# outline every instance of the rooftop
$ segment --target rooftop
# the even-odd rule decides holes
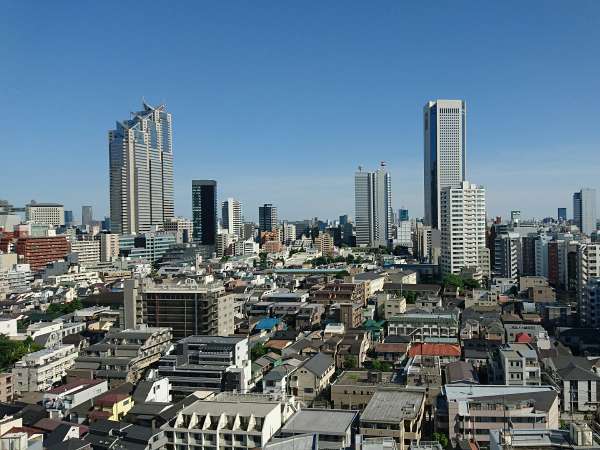
[[[417,418],[425,400],[425,395],[424,391],[397,390],[395,389],[384,390],[383,389],[375,392],[361,416],[361,421],[374,422],[397,423],[406,419],[411,420]]]
[[[358,415],[358,411],[341,410],[331,409],[302,409],[294,414],[281,429],[285,432],[291,432],[295,434],[302,433],[316,433],[332,435],[345,435],[347,430],[351,427]]]

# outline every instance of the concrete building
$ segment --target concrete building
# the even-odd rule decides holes
[[[324,232],[320,232],[318,236],[315,239],[315,248],[324,256],[333,256],[334,250],[334,241],[332,236],[328,233]]]
[[[352,448],[354,443],[354,429],[356,425],[358,417],[358,411],[306,408],[298,411],[289,419],[281,429],[279,435],[282,437],[287,437],[310,434],[316,434],[319,449],[343,449]]]
[[[119,254],[120,247],[119,240],[119,235],[112,233],[100,233],[100,262],[110,262],[118,258]]]
[[[176,238],[175,234],[168,232],[153,231],[137,235],[121,235],[119,238],[119,252],[120,256],[136,260],[141,260],[148,263],[154,262],[161,258],[170,249],[176,245]]]
[[[573,221],[580,231],[588,236],[591,236],[592,232],[597,229],[597,216],[596,209],[597,205],[596,194],[596,189],[584,188],[573,194]]]
[[[14,382],[13,384],[14,377],[12,373],[0,373],[0,402],[7,403],[12,403],[14,399]]]
[[[493,244],[495,248],[492,274],[494,277],[507,278],[516,282],[519,274],[519,256],[520,238],[518,233],[507,233],[499,234],[495,239]]]
[[[95,266],[100,262],[101,248],[101,240],[74,240],[70,242],[71,252],[77,254],[77,261],[82,266]]]
[[[391,178],[383,162],[381,168],[374,172],[363,171],[361,167],[355,174],[355,213],[356,245],[361,246],[377,247],[382,246],[387,247],[392,238],[393,212],[391,204]]]
[[[541,430],[559,428],[559,401],[557,392],[550,386],[523,386],[456,384],[447,384],[442,389],[442,400],[436,414],[436,431],[448,434],[450,441],[454,444],[463,439],[474,439],[481,445],[485,445],[489,442],[490,431],[510,428],[515,430],[535,428]]]
[[[230,448],[243,449],[264,448],[267,443],[280,429],[282,425],[282,407],[279,402],[264,400],[244,400],[243,396],[235,399],[198,400],[184,407],[168,424],[165,430],[169,448],[193,448],[201,450],[208,450],[216,448]]]
[[[392,385],[393,372],[385,372],[361,370],[346,370],[340,374],[337,378],[331,385],[331,392],[330,397],[334,408],[348,410],[362,410],[366,407],[376,390],[383,385]]]
[[[591,328],[600,328],[600,278],[590,278],[586,284],[581,296],[580,311],[580,319],[582,323]]]
[[[577,288],[578,300],[578,305],[580,321],[582,326],[591,327],[600,322],[600,311],[598,308],[598,300],[597,296],[598,282],[593,279],[600,278],[600,244],[583,243],[578,246],[577,254],[578,284]],[[588,284],[590,285],[588,290]]]
[[[180,398],[199,390],[248,392],[251,386],[251,366],[248,345],[248,338],[239,336],[190,336],[177,342],[174,351],[170,354],[161,358],[159,362],[159,375],[170,378],[173,397]]]
[[[486,246],[486,220],[485,191],[483,187],[463,181],[458,187],[443,187],[440,196],[441,263],[442,274],[458,274],[464,268],[480,268],[482,272],[489,273],[489,263],[486,267],[485,259],[487,251]]]
[[[388,335],[397,336],[406,336],[411,338],[412,342],[424,342],[429,338],[448,338],[457,339],[459,330],[459,320],[455,313],[449,312],[423,313],[417,312],[410,312],[400,315],[391,317],[388,321]]]
[[[53,227],[58,227],[65,224],[64,217],[64,207],[62,204],[54,203],[38,203],[33,201],[25,206],[25,220],[28,221],[40,224],[44,224]]]
[[[100,380],[80,379],[64,384],[45,392],[41,403],[48,412],[50,419],[59,419],[68,418],[70,410],[99,396],[107,392],[109,383],[105,380]]]
[[[598,447],[600,443],[594,436],[593,432],[587,423],[581,422],[573,422],[569,424],[569,430],[557,429],[548,429],[540,430],[536,428],[515,430],[511,429],[495,430],[490,430],[490,435],[489,450],[502,450],[508,448],[516,450],[585,450]]]
[[[27,392],[40,391],[44,391],[50,389],[54,384],[62,381],[68,370],[73,366],[74,362],[79,353],[73,345],[58,345],[58,346],[37,351],[26,355],[16,362],[12,372],[13,376],[14,390],[17,395]]]
[[[225,288],[221,282],[198,282],[193,279],[177,280],[164,280],[160,284],[148,279],[131,279],[125,281],[124,290],[124,319],[126,327],[133,327],[144,323],[151,327],[162,326],[168,326],[172,328],[173,338],[180,339],[192,335],[228,336],[234,332],[233,296],[225,294]]]
[[[394,438],[399,450],[408,450],[412,441],[420,442],[425,404],[425,390],[400,389],[396,388],[382,388],[375,392],[360,418],[360,434],[365,438],[381,437]]]
[[[544,362],[545,370],[552,378],[556,383],[560,389],[561,395],[561,407],[563,411],[573,414],[588,414],[600,410],[600,361],[584,357],[569,356],[558,356]]]
[[[175,234],[177,244],[184,244],[192,242],[193,228],[193,223],[191,220],[181,217],[174,217],[172,218],[168,218],[163,225],[164,230],[171,233]]]
[[[133,113],[131,120],[118,121],[114,130],[109,131],[110,218],[112,231],[117,234],[129,234],[144,233],[150,231],[153,225],[162,225],[169,218],[174,216],[173,180],[172,115],[166,111],[165,105],[154,107],[144,102],[142,111]]]
[[[222,202],[222,227],[227,230],[229,234],[233,234],[238,238],[243,238],[242,229],[242,203],[239,201],[231,197]]]
[[[324,390],[329,386],[331,379],[335,372],[335,361],[330,355],[323,353],[317,353],[308,360],[300,367],[295,371],[291,378],[290,383],[292,394],[300,400],[306,403],[310,403]]]
[[[513,343],[511,344],[506,344],[496,349],[490,356],[488,364],[490,384],[518,385],[525,386],[539,386],[541,383],[541,371],[537,353],[531,344],[523,344]]]
[[[110,387],[119,385],[126,382],[135,383],[139,381],[147,368],[156,363],[167,351],[171,345],[172,336],[170,328],[139,326],[122,330],[113,328],[109,330],[103,340],[99,343],[91,345],[85,349],[83,354],[78,357],[74,366],[70,372],[74,376],[82,376],[87,372],[95,377],[108,380]]]
[[[81,222],[83,226],[91,226],[93,221],[93,211],[92,206],[87,205],[83,205],[85,206],[82,206],[82,222]]]
[[[466,179],[466,103],[462,100],[437,100],[430,101],[425,105],[423,113],[424,119],[424,209],[425,213],[424,224],[441,230],[441,193],[444,188],[459,188]]]
[[[62,260],[68,255],[70,248],[69,244],[65,236],[61,235],[59,236],[37,237],[26,237],[18,238],[15,246],[17,254],[22,258],[24,263],[28,264],[33,272],[44,269],[48,263]]]

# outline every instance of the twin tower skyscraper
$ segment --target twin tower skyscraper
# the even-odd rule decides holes
[[[424,107],[423,113],[424,135],[424,223],[436,229],[440,229],[441,219],[441,192],[445,187],[460,188],[466,177],[466,106],[464,100],[437,100],[428,102]],[[381,168],[374,172],[363,171],[361,167],[355,174],[355,219],[357,244],[368,246],[387,246],[392,237],[393,214],[391,200],[391,178],[383,162]]]

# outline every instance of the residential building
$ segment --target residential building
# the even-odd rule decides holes
[[[172,218],[168,218],[163,225],[164,230],[171,233],[175,234],[177,244],[186,244],[192,242],[193,228],[193,223],[191,220],[181,217],[174,217]]]
[[[141,380],[146,369],[157,362],[167,351],[171,345],[171,328],[138,326],[134,328],[121,329],[111,328],[100,343],[89,345],[77,359],[73,368],[70,372],[72,376],[82,376],[87,373],[101,379],[106,379],[111,387],[119,385],[126,382],[135,383]]]
[[[314,355],[295,371],[290,380],[290,387],[293,395],[301,401],[308,403],[312,402],[321,392],[329,386],[331,378],[335,372],[335,360],[329,355],[321,352]]]
[[[440,199],[441,261],[442,274],[458,274],[464,268],[480,268],[482,272],[489,273],[490,267],[485,262],[487,250],[485,246],[486,240],[486,225],[485,188],[464,181],[455,187],[446,187],[441,190]]]
[[[14,391],[17,395],[27,392],[40,391],[44,391],[52,388],[54,384],[62,381],[68,370],[73,366],[74,362],[78,355],[77,349],[72,345],[58,345],[58,346],[37,351],[26,355],[16,362],[12,371]]]
[[[281,403],[276,401],[248,399],[241,396],[233,399],[198,400],[186,406],[170,421],[165,429],[169,448],[194,448],[202,450],[208,450],[216,448],[264,448],[268,441],[280,430],[282,423]]]
[[[459,328],[459,323],[457,315],[452,312],[436,312],[430,313],[408,312],[401,315],[390,317],[388,321],[388,335],[403,336],[411,337],[412,342],[425,342],[429,338],[450,338],[457,339]]]
[[[600,277],[600,244],[596,243],[582,243],[578,246],[577,253],[577,267],[578,271],[577,278],[577,297],[580,321],[582,326],[593,326],[592,323],[597,323],[600,319],[600,312],[598,309],[598,301],[596,293],[598,282],[593,280]],[[588,284],[590,284],[590,288],[588,290]]]
[[[62,204],[54,203],[38,203],[33,201],[25,206],[25,219],[30,222],[47,225],[53,227],[58,227],[65,224],[64,215],[64,207]]]
[[[107,392],[108,388],[108,381],[99,379],[95,380],[91,379],[78,379],[59,386],[43,393],[42,405],[48,412],[50,419],[58,419],[69,418],[70,410],[91,400]]]
[[[92,206],[84,206],[86,205],[82,206],[82,222],[81,222],[83,226],[91,226],[93,221],[93,211]]]
[[[549,429],[541,430],[536,428],[515,430],[510,428],[490,431],[490,435],[489,450],[502,450],[508,447],[515,450],[581,450],[595,448],[600,444],[594,437],[594,433],[588,424],[584,422],[570,422],[568,430],[558,429]]]
[[[490,360],[488,364],[488,373],[490,384],[518,385],[527,386],[539,386],[541,383],[541,371],[537,353],[531,344],[525,344],[514,343],[510,344],[506,344],[496,349],[490,356]]]
[[[600,360],[597,358],[577,357],[569,355],[567,356],[558,356],[546,361],[544,365],[546,371],[556,383],[560,389],[561,395],[561,407],[564,412],[586,414],[600,410]]]
[[[166,110],[165,104],[155,107],[143,102],[143,110],[132,114],[132,119],[117,122],[114,130],[109,131],[110,216],[111,224],[111,231],[117,234],[135,234],[149,232],[153,225],[161,225],[169,218],[174,216],[173,181],[172,116]]]
[[[494,277],[508,278],[516,282],[517,281],[519,264],[519,254],[520,238],[519,234],[510,232],[498,235],[494,241],[494,247],[495,247],[492,273]]]
[[[393,294],[393,293],[386,292],[384,293],[379,293],[377,297],[378,299],[378,303],[382,312],[382,315],[385,320],[390,320],[391,317],[397,316],[406,312],[406,299],[402,296]]]
[[[316,238],[314,244],[316,249],[324,256],[333,256],[334,250],[334,241],[332,236],[328,233],[324,232],[320,232]]]
[[[9,373],[0,373],[0,402],[5,403],[12,403],[14,399],[14,385],[13,383],[14,377],[12,373],[8,372]]]
[[[95,266],[100,262],[101,248],[101,241],[96,239],[92,240],[74,240],[70,242],[71,252],[77,254],[77,262],[82,266]]]
[[[60,236],[36,237],[22,237],[17,239],[16,244],[16,253],[22,258],[24,263],[28,264],[33,272],[38,271],[46,267],[47,264],[56,261],[62,260],[68,255],[70,247],[68,242],[65,236],[59,235]]]
[[[192,180],[192,201],[193,241],[203,246],[213,247],[216,243],[217,227],[217,182],[214,180]]]
[[[277,227],[278,223],[277,207],[275,207],[271,204],[265,204],[259,207],[259,232],[273,231]]]
[[[428,102],[424,108],[424,208],[425,214],[424,223],[436,229],[441,229],[441,191],[446,188],[459,188],[466,179],[466,105],[464,100],[437,100]]]
[[[584,188],[573,194],[573,221],[580,231],[588,236],[591,236],[592,232],[597,229],[597,216],[596,209],[597,205],[596,194],[596,189]]]
[[[250,390],[251,376],[251,366],[248,347],[248,338],[239,336],[189,336],[177,342],[174,351],[159,360],[159,375],[169,378],[173,397],[180,398],[188,395],[198,390],[207,391],[234,391],[244,393]]]
[[[551,386],[535,386],[475,385],[470,384],[446,384],[442,389],[442,398],[436,413],[436,431],[447,434],[450,440],[454,444],[463,439],[474,439],[481,445],[486,445],[490,438],[490,431],[510,428],[514,430],[534,428],[540,430],[559,428],[559,400],[556,391]]]
[[[408,450],[412,441],[418,442],[421,438],[422,426],[425,404],[425,389],[417,389],[381,388],[375,392],[360,418],[360,434],[365,438],[382,437],[393,438],[397,445],[399,450]]]
[[[391,178],[382,161],[381,168],[374,172],[363,171],[361,166],[355,174],[355,213],[356,245],[361,246],[376,247],[383,246],[387,247],[392,237],[393,213],[391,205]]]
[[[348,410],[362,410],[366,407],[374,393],[381,385],[393,385],[393,372],[385,372],[362,370],[344,370],[331,385],[331,392],[330,397],[333,404],[333,408]]]
[[[282,236],[283,244],[286,245],[290,245],[296,238],[296,226],[293,224],[286,222],[285,221],[282,225]]]
[[[165,448],[168,443],[163,428],[152,428],[114,420],[100,419],[90,424],[89,428],[89,432],[83,439],[91,445],[93,449],[106,449],[123,448],[141,450],[159,450]]]
[[[330,409],[325,409],[305,408],[298,411],[289,419],[281,429],[279,435],[284,438],[294,436],[310,434],[316,434],[319,449],[343,449],[352,448],[354,444],[354,429],[356,425],[358,417],[358,411],[354,411]]]
[[[328,283],[317,290],[314,290],[311,294],[311,302],[321,304],[326,307],[326,308],[335,303],[352,303],[365,304],[368,297],[367,296],[366,283],[361,282],[355,283],[347,283],[340,280],[335,280],[335,281]]]
[[[114,233],[100,233],[100,262],[110,262],[118,258],[120,249],[119,239],[119,235]]]
[[[126,280],[124,286],[124,320],[126,328],[142,324],[146,324],[151,327],[170,326],[174,339],[181,339],[191,335],[227,336],[234,333],[234,314],[233,295],[226,295],[224,285],[220,282],[207,281],[201,282],[190,278],[182,280],[162,280],[162,283],[156,283],[149,279],[134,279]]]
[[[585,326],[593,328],[600,328],[600,278],[590,278],[587,282],[581,294],[580,313],[580,320]]]
[[[222,227],[227,230],[229,234],[232,234],[238,238],[242,238],[242,203],[239,201],[231,197],[222,202]]]

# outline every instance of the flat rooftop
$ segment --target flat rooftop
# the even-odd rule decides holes
[[[406,419],[411,420],[417,418],[425,399],[425,393],[420,391],[400,390],[390,390],[379,390],[375,392],[361,416],[361,421],[374,422],[397,423]]]
[[[290,432],[294,434],[311,433],[315,433],[331,435],[345,435],[348,428],[350,428],[358,415],[358,411],[327,409],[302,409],[294,414],[281,429],[285,432]]]

